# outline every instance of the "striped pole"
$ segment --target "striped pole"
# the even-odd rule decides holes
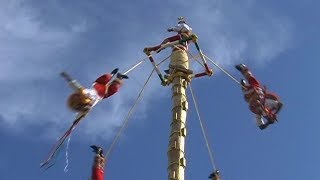
[[[187,134],[187,126],[186,126],[188,107],[188,99],[186,93],[186,89],[188,85],[190,80],[185,78],[191,74],[186,71],[183,71],[176,69],[171,76],[173,76],[173,80],[170,82],[172,85],[172,107],[171,128],[169,138],[168,153],[167,151],[168,161],[168,169],[167,167],[168,175],[168,180],[185,180],[186,159],[185,154],[185,142]],[[171,60],[170,64],[176,66],[181,67],[185,67],[186,70],[189,65],[189,62],[187,54],[185,50],[180,51],[174,51],[171,56]]]
[[[208,66],[205,59],[201,49],[200,48],[197,42],[197,40],[195,40],[194,43],[196,47],[196,48],[198,51],[204,65],[205,69],[207,73],[207,75],[211,75],[210,76],[212,75],[212,71]]]
[[[155,62],[153,58],[150,54],[147,54],[149,58],[149,59],[157,73],[161,81],[162,85],[166,85],[166,83],[160,71]]]
[[[207,76],[209,74],[207,72],[203,72],[201,73],[200,73],[193,75],[193,78],[199,78],[197,77]]]

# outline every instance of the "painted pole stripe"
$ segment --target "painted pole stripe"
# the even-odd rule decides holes
[[[210,72],[210,70],[207,64],[201,49],[200,48],[197,42],[194,42],[194,43],[196,47],[199,52],[199,54],[201,58],[207,72]]]
[[[159,69],[155,63],[153,58],[150,54],[149,59],[150,61],[154,67],[162,83],[165,84],[165,80],[164,80],[162,75]]]
[[[202,77],[203,76],[207,76],[208,75],[207,72],[203,72],[201,73],[196,74],[195,73],[194,78]]]

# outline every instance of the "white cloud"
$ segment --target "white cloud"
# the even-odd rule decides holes
[[[254,0],[250,0],[238,2],[222,0],[200,0],[196,6],[190,2],[185,2],[181,3],[183,9],[191,9],[184,15],[189,19],[191,26],[193,26],[194,31],[199,37],[199,42],[204,52],[221,64],[226,65],[237,63],[241,61],[250,59],[252,61],[260,63],[275,59],[279,54],[292,46],[294,28],[291,21],[277,12],[274,12],[270,9],[261,8],[259,2]]]
[[[137,32],[145,29],[143,21],[130,22],[130,35],[124,34],[125,24],[118,24],[107,36],[130,37],[122,46],[118,53],[113,53],[112,42],[104,42],[96,37],[87,37],[98,44],[106,44],[105,52],[97,55],[96,51],[78,52],[76,48],[72,53],[79,54],[93,58],[85,62],[85,68],[76,63],[85,59],[72,59],[64,61],[58,59],[68,59],[63,52],[73,49],[77,44],[82,32],[87,32],[87,24],[99,26],[99,24],[90,22],[90,18],[73,24],[69,28],[44,26],[34,9],[29,8],[19,1],[0,1],[0,81],[3,86],[0,92],[1,101],[0,106],[0,113],[7,128],[29,130],[35,127],[44,127],[43,137],[55,138],[70,124],[73,117],[72,113],[67,110],[65,104],[65,99],[71,91],[66,86],[65,82],[58,78],[57,73],[64,69],[69,62],[79,68],[79,72],[70,72],[84,75],[79,80],[86,85],[102,73],[115,67],[120,67],[122,72],[143,58],[142,48],[150,42],[157,45],[157,40],[162,39],[163,31],[152,28],[150,32]],[[262,10],[261,16],[255,16],[256,1],[247,1],[247,3],[235,5],[227,1],[208,1],[204,0],[196,5],[183,1],[181,9],[193,9],[186,14],[199,38],[200,45],[205,53],[223,65],[227,65],[239,62],[244,59],[253,59],[258,62],[263,62],[273,59],[283,51],[290,47],[292,39],[292,26],[289,20],[273,13]],[[120,125],[139,92],[152,67],[149,61],[145,63],[129,74],[130,78],[118,94],[98,105],[80,126],[79,133],[90,139],[102,138],[107,140]],[[143,100],[134,114],[134,118],[142,118],[146,115],[151,100],[156,97],[159,99],[169,94],[170,88],[163,88],[158,78],[155,74],[146,90]],[[170,9],[164,18],[169,18],[175,12]],[[158,55],[155,60],[159,62],[165,55]],[[171,18],[168,26],[174,24]],[[170,53],[166,49],[163,54]],[[109,31],[109,27],[102,27]],[[159,36],[153,36],[158,32]],[[146,34],[142,36],[137,33]]]
[[[98,138],[107,139],[113,136],[119,129],[134,104],[148,77],[152,70],[152,67],[148,59],[142,64],[128,74],[130,79],[125,81],[124,85],[117,94],[109,99],[106,99],[93,110],[86,120],[91,122],[83,125],[82,131],[86,136],[86,138],[93,139]],[[129,120],[129,124],[133,123],[132,121],[142,120],[147,116],[151,101],[166,96],[171,89],[167,87],[163,87],[160,83],[160,81],[155,72],[154,72],[142,95],[142,99],[133,110]],[[130,43],[122,47],[127,50],[120,54],[119,55],[114,63],[110,62],[107,66],[114,67],[120,67],[120,71],[124,72],[144,58],[144,56],[140,57],[134,57],[133,54],[137,54],[135,50],[130,48]],[[159,58],[155,60],[159,63]],[[92,69],[97,69],[97,67],[92,67]],[[142,43],[141,45],[137,47],[143,47]],[[119,64],[118,60],[122,62]],[[97,70],[101,72],[104,70]],[[161,68],[164,69],[165,65]]]
[[[1,64],[0,71],[1,69],[0,80],[5,82],[7,79],[24,81],[27,78],[31,78],[35,79],[40,77],[45,78],[52,74],[58,63],[52,63],[50,57],[64,48],[70,43],[79,31],[84,31],[84,24],[74,24],[72,30],[61,30],[51,29],[44,26],[38,21],[31,8],[24,6],[22,2],[16,0],[14,1],[5,1],[1,3],[0,10],[0,53]],[[52,68],[46,68],[49,64]],[[36,68],[37,73],[33,73]]]
[[[59,57],[58,53],[69,46],[78,35],[79,32],[85,31],[85,24],[74,24],[72,30],[64,29],[51,29],[44,26],[36,19],[38,19],[33,10],[24,5],[22,1],[15,0],[13,1],[0,1],[0,12],[0,81],[2,85],[1,90],[1,95],[0,113],[3,117],[4,122],[13,129],[24,129],[23,126],[33,124],[42,124],[48,121],[45,119],[34,120],[38,118],[44,118],[43,114],[50,113],[55,116],[47,118],[53,122],[57,118],[62,118],[58,111],[62,108],[52,108],[57,105],[57,98],[54,97],[60,92],[55,89],[47,89],[43,86],[50,88],[58,88],[49,82],[56,83],[52,79],[57,77],[57,72],[61,71],[61,64],[53,58]]]

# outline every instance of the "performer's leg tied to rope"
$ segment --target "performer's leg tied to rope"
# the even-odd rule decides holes
[[[249,84],[247,85],[244,80],[241,80],[242,90],[243,91],[245,100],[249,103],[249,107],[251,111],[255,114],[256,114],[256,122],[260,129],[263,129],[267,127],[268,123],[264,122],[263,117],[266,116],[266,113],[264,105],[264,92],[259,81],[254,77],[247,67],[243,64],[240,64],[235,66],[237,70],[239,70],[246,79],[247,80]]]

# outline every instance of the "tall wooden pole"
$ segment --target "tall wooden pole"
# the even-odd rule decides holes
[[[185,150],[186,126],[186,122],[188,107],[188,102],[186,94],[186,89],[190,80],[190,76],[193,72],[189,70],[188,71],[189,65],[187,52],[183,50],[176,50],[172,52],[170,65],[169,69],[170,75],[168,78],[168,82],[172,84],[172,104],[173,102],[172,111],[172,115],[171,130],[169,140],[169,145],[167,154],[168,156],[168,180],[185,180],[185,171],[186,165]]]

